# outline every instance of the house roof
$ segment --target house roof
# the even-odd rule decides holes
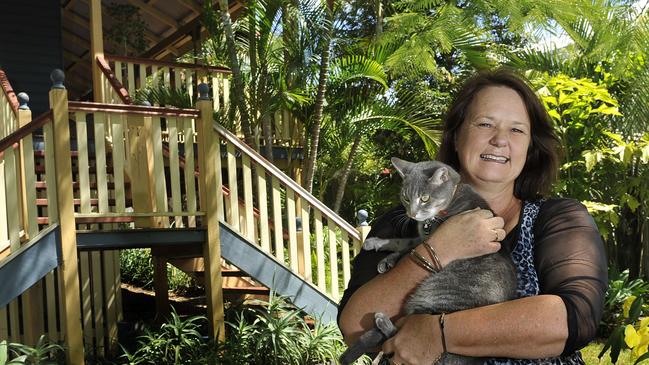
[[[205,30],[201,26],[200,22],[206,0],[102,0],[102,24],[104,36],[104,45],[105,53],[110,54],[110,47],[107,41],[106,35],[109,30],[115,26],[116,20],[112,19],[107,10],[112,3],[119,4],[129,4],[137,7],[146,25],[144,36],[146,44],[146,50],[141,54],[130,53],[136,56],[158,60],[171,61],[193,49],[204,34]],[[89,16],[89,0],[61,0],[61,15],[64,68],[71,99],[84,99],[91,93],[92,83]],[[232,17],[236,17],[243,8],[243,4],[237,0],[230,0],[229,9]],[[218,7],[218,3],[213,6]]]

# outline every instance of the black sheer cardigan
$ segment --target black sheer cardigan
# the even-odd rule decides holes
[[[550,294],[559,296],[566,305],[569,335],[564,348],[563,355],[568,355],[583,347],[595,337],[600,319],[602,315],[608,281],[607,276],[607,261],[601,237],[594,221],[584,206],[575,199],[548,199],[542,206],[533,228],[534,237],[534,263],[538,275],[541,294]],[[377,275],[376,269],[377,263],[387,254],[380,252],[362,250],[354,259],[351,279],[339,305],[339,314],[355,291]],[[412,220],[406,219],[404,207],[396,207],[374,221],[369,236],[386,237],[412,237],[417,235],[416,223]],[[518,240],[520,229],[520,223],[509,233],[502,243],[512,248]]]

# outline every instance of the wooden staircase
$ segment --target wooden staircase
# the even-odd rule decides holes
[[[45,310],[34,319],[48,325],[34,328],[55,340],[64,340],[78,352],[84,342],[97,354],[105,354],[115,347],[117,323],[120,319],[119,250],[136,247],[150,247],[158,262],[169,262],[204,281],[212,334],[216,334],[222,322],[219,312],[225,294],[234,297],[267,295],[271,287],[278,294],[291,297],[295,304],[324,321],[335,321],[336,304],[350,277],[350,261],[360,247],[367,227],[359,230],[347,223],[237,137],[212,120],[214,105],[228,101],[222,93],[226,79],[221,76],[211,81],[214,98],[209,101],[204,83],[195,109],[183,109],[66,101],[63,89],[56,90],[51,112],[17,129],[18,122],[4,134],[0,133],[1,196],[22,198],[0,203],[0,209],[20,213],[0,220],[0,242],[7,241],[1,248],[8,256],[0,260],[0,269],[18,258],[22,245],[40,245],[33,241],[42,232],[60,222],[59,263],[73,261],[79,265],[56,266],[40,284],[48,294],[36,300]],[[27,305],[30,293],[24,292],[5,308],[0,308],[0,336],[29,343],[33,338],[21,323],[32,323],[33,319],[20,317],[33,311]],[[155,69],[136,65],[144,78],[155,77],[146,73]],[[162,74],[168,72],[182,80],[180,71],[162,68]],[[116,93],[114,83],[106,83],[107,94]],[[0,106],[11,104],[0,99]]]

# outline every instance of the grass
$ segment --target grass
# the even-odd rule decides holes
[[[605,343],[599,342],[591,342],[588,346],[581,350],[582,355],[586,365],[609,365],[613,364],[610,359],[608,352],[603,356],[601,360],[597,357],[602,349]],[[631,351],[627,350],[622,351],[617,362],[617,365],[632,365],[634,361],[631,358]],[[642,363],[647,363],[646,361]]]

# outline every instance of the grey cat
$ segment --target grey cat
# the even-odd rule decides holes
[[[393,252],[378,264],[377,270],[381,273],[388,271],[404,255],[420,243],[447,218],[456,214],[476,208],[489,209],[488,205],[471,186],[460,182],[460,175],[449,166],[439,161],[429,161],[414,163],[395,158],[391,161],[403,179],[401,191],[401,200],[409,217],[418,221],[418,238],[394,238],[386,239],[373,237],[366,240],[362,249]],[[405,314],[427,313],[432,314],[447,313],[497,303],[515,298],[516,288],[516,271],[507,248],[503,244],[499,252],[474,258],[457,260],[450,263],[440,272],[431,274],[419,284],[405,304]],[[350,364],[365,353],[380,346],[385,340],[395,335],[397,330],[389,318],[378,311],[375,315],[375,328],[364,333],[355,344],[346,350],[341,357],[341,364]],[[462,356],[446,352],[437,363],[447,365],[463,365],[484,363],[484,359]]]

